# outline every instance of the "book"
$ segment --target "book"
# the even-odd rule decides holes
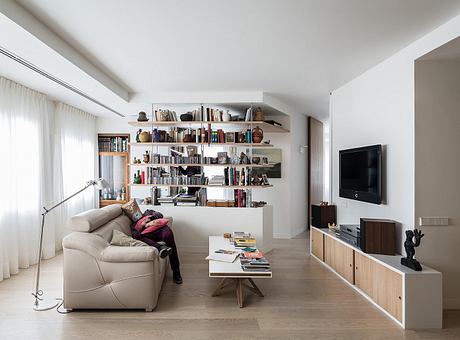
[[[235,238],[234,241],[235,246],[240,247],[248,247],[248,246],[252,247],[256,245],[256,240],[253,238]]]
[[[257,259],[261,259],[263,257],[263,253],[259,250],[258,250],[254,252],[243,252],[243,256],[246,258]]]
[[[239,255],[236,251],[234,254],[216,253],[214,252],[210,254],[204,259],[209,260],[218,261],[222,262],[233,263],[238,256]]]

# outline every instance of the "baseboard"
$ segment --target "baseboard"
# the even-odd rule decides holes
[[[276,239],[291,239],[292,237],[293,236],[289,234],[279,233],[274,233],[273,237]]]
[[[306,228],[300,228],[290,233],[274,233],[273,237],[277,239],[291,239],[295,237],[304,232],[308,229]]]
[[[443,309],[452,310],[460,309],[460,298],[447,298],[443,299]]]

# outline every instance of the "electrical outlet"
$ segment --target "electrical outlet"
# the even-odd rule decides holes
[[[419,220],[419,225],[420,227],[425,226],[448,226],[449,224],[448,217],[420,217]]]

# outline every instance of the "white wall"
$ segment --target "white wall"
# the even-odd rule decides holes
[[[273,232],[275,238],[290,238],[305,230],[307,225],[307,190],[307,150],[303,153],[299,153],[299,146],[307,144],[307,116],[298,114],[292,114],[288,116],[265,117],[268,119],[274,119],[282,123],[284,127],[289,128],[292,132],[287,134],[273,133],[264,135],[264,139],[270,139],[272,144],[277,148],[282,148],[282,179],[268,179],[274,186],[273,188],[253,190],[253,200],[262,200],[273,206]],[[115,117],[107,118],[99,117],[97,121],[97,133],[131,133],[131,140],[134,140],[136,129],[128,125],[128,121],[136,118],[119,118]],[[133,188],[132,197],[141,197],[149,195],[148,189],[142,188]],[[150,111],[146,108],[146,112]]]
[[[414,228],[414,82],[414,61],[421,56],[460,35],[460,15],[425,36],[332,93],[331,100],[332,176],[331,183],[333,203],[337,203],[338,223],[357,223],[360,217],[377,217],[394,219],[400,223],[398,237],[398,250],[402,249],[402,235],[405,229]],[[338,151],[347,148],[381,143],[386,146],[386,204],[376,205],[340,198],[338,194]]]
[[[459,197],[460,189],[460,86],[460,60],[452,61],[442,61],[417,61],[415,71],[415,206],[415,218],[422,217],[444,216],[449,218],[449,226],[437,227],[425,226],[421,228],[425,236],[422,240],[422,245],[417,251],[418,260],[441,271],[443,275],[444,308],[460,308],[460,267],[459,263],[460,253],[459,241],[460,237],[460,201]]]

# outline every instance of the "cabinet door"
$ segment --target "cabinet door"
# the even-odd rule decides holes
[[[341,276],[349,282],[353,284],[354,282],[354,252],[352,248],[345,245],[329,236],[324,236],[324,261],[331,267]]]
[[[354,283],[354,251],[352,248],[334,240],[335,245],[334,246],[334,255],[335,269],[339,275],[340,275],[353,285]]]
[[[313,228],[311,230],[311,248],[312,246],[311,252],[318,258],[323,261],[324,261],[324,234],[319,231]]]
[[[372,293],[372,297],[374,301],[398,320],[402,322],[402,275],[372,260],[372,270],[374,278]]]
[[[372,260],[358,252],[355,252],[355,285],[370,297],[372,298],[373,294],[372,293],[373,283]]]
[[[335,254],[334,248],[336,241],[331,238],[330,236],[324,235],[324,262],[330,266],[331,267],[335,269],[335,258],[334,254]]]

